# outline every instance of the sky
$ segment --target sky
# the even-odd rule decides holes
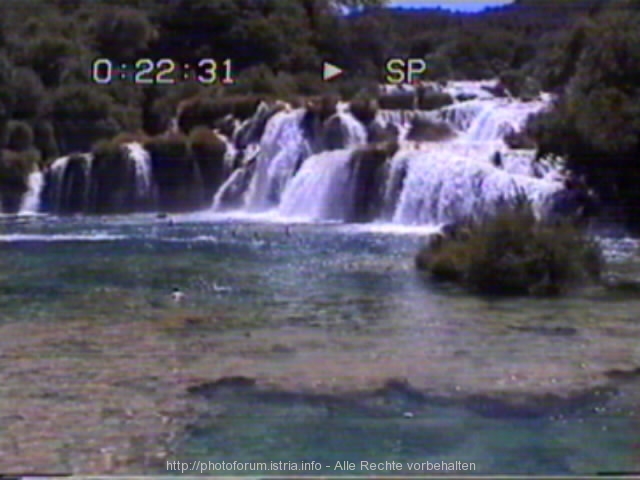
[[[453,0],[449,1],[435,0],[411,0],[393,1],[393,0],[389,3],[393,6],[423,8],[434,8],[438,7],[447,8],[452,10],[469,11],[479,11],[486,7],[494,6],[498,6],[510,3],[513,0],[485,0],[471,1]]]

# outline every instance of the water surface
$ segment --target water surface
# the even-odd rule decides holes
[[[217,318],[214,326],[204,323],[166,332],[167,344],[184,353],[183,372],[207,372],[207,342],[218,344],[220,361],[233,357],[241,367],[210,365],[211,375],[247,375],[269,381],[281,395],[269,395],[260,390],[229,390],[203,399],[196,395],[189,401],[205,403],[208,412],[175,439],[175,458],[220,461],[317,461],[328,467],[338,461],[476,462],[478,474],[568,474],[640,468],[637,452],[637,416],[640,397],[635,379],[615,383],[615,392],[595,402],[586,401],[534,412],[503,409],[500,404],[474,407],[473,395],[499,396],[502,390],[528,396],[586,390],[605,378],[604,371],[631,369],[640,364],[638,343],[640,296],[632,293],[614,294],[594,287],[560,299],[496,299],[473,297],[455,288],[433,284],[414,271],[412,258],[428,230],[332,224],[288,224],[200,215],[177,217],[174,223],[146,215],[103,218],[2,218],[0,228],[0,323],[4,325],[56,325],[62,330],[83,321],[98,329],[125,324],[133,336],[139,328],[176,318]],[[630,239],[602,239],[614,273],[640,281],[637,242]],[[388,378],[406,378],[413,387],[436,397],[416,398],[403,392],[375,390]],[[71,353],[61,345],[50,348],[51,368]],[[370,390],[371,397],[351,402],[348,390]],[[176,306],[169,295],[175,286],[185,293],[184,302]],[[90,350],[74,351],[75,358],[90,365]],[[323,393],[322,381],[333,386]],[[340,473],[323,468],[322,474]]]

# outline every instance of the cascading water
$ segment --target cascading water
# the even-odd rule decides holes
[[[512,199],[521,194],[525,194],[533,203],[534,208],[538,213],[542,213],[546,201],[556,192],[562,189],[562,183],[523,175],[511,174],[489,164],[465,156],[457,155],[446,149],[434,149],[426,152],[421,151],[413,152],[401,151],[392,159],[392,164],[407,164],[406,178],[393,218],[393,222],[412,225],[421,224],[438,224],[455,221],[468,217],[476,218],[489,210],[504,199]]]
[[[44,185],[44,176],[40,170],[35,170],[28,176],[28,189],[23,196],[19,211],[19,215],[26,215],[38,213],[40,208],[41,195]]]
[[[482,109],[475,117],[463,135],[464,140],[469,141],[496,141],[501,140],[509,133],[513,131],[519,131],[523,126],[528,116],[540,110],[546,106],[546,102],[540,101],[524,103],[510,100],[485,100],[479,103],[484,104]]]
[[[305,109],[297,109],[289,112],[280,112],[274,115],[267,124],[264,134],[260,142],[260,149],[256,161],[256,169],[248,192],[247,207],[252,210],[257,211],[277,206],[280,200],[280,196],[287,183],[293,176],[303,160],[311,154],[311,146],[306,138],[302,123],[305,113]]]
[[[436,86],[435,90],[451,94],[456,100],[454,104],[432,111],[406,110],[401,111],[379,110],[372,125],[364,125],[354,117],[346,103],[339,103],[335,113],[324,120],[319,113],[304,108],[292,109],[284,104],[261,104],[253,117],[238,125],[231,138],[222,137],[227,145],[224,161],[224,180],[214,195],[212,210],[237,208],[254,212],[277,209],[281,215],[319,219],[367,221],[372,218],[410,224],[452,222],[463,216],[476,216],[501,199],[525,192],[540,210],[548,198],[562,188],[560,167],[539,163],[533,150],[511,150],[504,141],[505,136],[521,130],[528,116],[546,107],[552,98],[543,94],[536,101],[524,102],[508,98],[496,98],[493,93],[494,82],[457,82]],[[94,187],[92,177],[93,156],[76,154],[56,160],[45,175],[44,199],[48,210],[61,213],[93,211],[89,202]],[[127,187],[130,196],[109,196],[111,188],[105,180],[109,172],[103,166],[99,201],[109,198],[120,209],[122,197],[135,202],[134,210],[149,205],[155,197],[154,165],[148,152],[137,142],[125,145],[134,185]],[[379,139],[396,138],[399,146],[395,155],[386,150],[357,156],[369,137]],[[23,203],[23,211],[36,208],[38,181],[34,176],[32,188]]]
[[[349,206],[348,198],[352,185],[349,168],[352,152],[349,148],[324,152],[314,155],[307,159],[302,167],[285,191],[279,209],[279,213],[285,216],[300,217],[312,220],[345,220]]]
[[[135,142],[124,145],[128,152],[128,157],[133,165],[135,177],[135,186],[134,184],[136,203],[141,203],[153,201],[155,194],[155,187],[153,179],[151,160],[149,153],[145,150],[141,144]]]
[[[467,216],[477,216],[500,201],[524,193],[532,200],[538,213],[542,212],[545,202],[563,187],[558,177],[550,174],[552,168],[539,166],[532,150],[513,151],[504,142],[505,135],[521,129],[529,115],[543,109],[551,99],[543,96],[533,102],[522,102],[507,98],[496,98],[490,91],[495,82],[480,82],[453,82],[438,89],[463,100],[435,111],[379,111],[374,121],[382,128],[391,126],[397,133],[400,149],[388,163],[380,186],[382,202],[381,218],[404,224],[435,224],[452,221]],[[278,113],[269,120],[259,145],[253,174],[246,165],[232,173],[216,196],[213,209],[220,209],[233,203],[254,210],[277,207],[280,215],[325,220],[345,220],[353,207],[353,166],[352,162],[354,149],[366,143],[366,128],[351,115],[346,104],[339,104],[336,113],[324,123],[324,136],[310,135],[303,125],[305,110],[297,110]],[[412,123],[417,122],[446,122],[458,135],[441,141],[405,141]]]
[[[343,111],[339,111],[336,115],[341,129],[342,136],[344,140],[344,149],[366,144],[367,140],[367,132],[365,128],[350,112]]]
[[[59,158],[51,165],[47,176],[48,204],[49,209],[55,212],[82,212],[87,210],[89,204],[91,184],[91,174],[93,159],[93,155],[89,153],[75,154]]]

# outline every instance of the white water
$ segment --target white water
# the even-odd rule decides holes
[[[340,120],[341,126],[345,140],[345,147],[348,148],[366,144],[367,140],[367,132],[365,128],[351,113],[344,111],[340,111],[336,114]]]
[[[29,215],[38,213],[41,201],[41,194],[44,184],[44,176],[40,170],[35,170],[28,176],[28,189],[23,196],[19,211],[19,215]]]
[[[56,210],[61,205],[63,200],[70,192],[66,192],[64,188],[64,180],[71,156],[65,156],[55,160],[50,167],[54,189],[53,199]],[[85,190],[83,193],[83,204],[88,206],[90,193],[91,179],[91,172],[93,160],[93,155],[89,153],[73,155],[79,157],[83,160],[83,171],[85,179]]]
[[[527,194],[538,214],[542,212],[547,199],[562,188],[562,183],[521,175],[511,174],[495,167],[488,163],[461,155],[457,155],[446,149],[434,149],[428,152],[398,152],[391,163],[407,163],[407,172],[405,182],[393,216],[393,222],[407,225],[428,224],[439,224],[467,217],[477,217],[483,213],[491,210],[501,199],[512,199],[521,193]]]
[[[297,109],[290,112],[280,112],[274,115],[268,122],[263,136],[260,143],[260,150],[258,154],[256,170],[249,189],[247,207],[255,211],[264,210],[279,204],[280,196],[288,182],[293,176],[297,167],[303,159],[311,155],[311,148],[306,138],[301,123],[306,110]]]
[[[349,162],[351,158],[352,150],[345,149],[323,152],[312,156],[308,158],[298,173],[285,191],[278,211],[281,215],[316,220],[344,220],[348,206],[345,201],[353,187],[349,173]]]
[[[135,174],[135,191],[137,201],[151,201],[154,197],[154,183],[152,171],[151,158],[149,154],[140,143],[134,142],[125,145],[128,151],[128,157],[133,163]]]
[[[504,142],[505,135],[522,129],[528,116],[546,107],[552,98],[542,94],[539,99],[529,102],[494,97],[485,88],[494,85],[495,81],[478,82],[452,82],[435,88],[458,97],[464,94],[475,98],[432,111],[379,111],[375,120],[380,126],[389,126],[399,133],[400,149],[378,174],[376,187],[384,193],[383,208],[378,218],[402,225],[438,224],[468,215],[477,215],[503,197],[511,198],[519,191],[526,192],[540,211],[548,197],[561,188],[560,168],[535,162],[535,152],[530,150],[510,150]],[[311,219],[315,221],[343,221],[354,206],[353,183],[350,161],[352,151],[367,144],[367,128],[350,113],[346,103],[339,103],[336,114],[320,125],[317,120],[307,118],[305,109],[286,109],[276,113],[264,124],[270,109],[265,103],[254,116],[237,128],[232,140],[227,138],[225,161],[226,180],[213,197],[212,211],[239,206],[244,214],[265,214],[286,218]],[[151,158],[139,143],[127,144],[134,171],[136,199],[143,201],[153,198],[155,191]],[[413,119],[429,120],[446,123],[457,133],[453,139],[437,142],[405,141]],[[60,206],[68,196],[64,182],[69,156],[54,161],[52,172],[54,203]],[[31,193],[23,201],[23,210],[37,209],[37,194]],[[86,153],[84,174],[90,180],[92,157]],[[43,188],[34,177],[30,182],[30,192]],[[496,152],[500,152],[500,169],[491,164]],[[91,181],[87,180],[85,196],[88,200]]]
[[[546,106],[546,102],[542,101],[529,102],[525,103],[512,100],[485,100],[476,102],[481,106],[479,111],[473,119],[468,128],[463,135],[463,139],[469,141],[493,141],[502,140],[508,133],[520,130],[523,126],[528,116],[540,110]]]
[[[494,85],[495,81],[478,82],[452,82],[438,89],[455,95],[468,94],[477,98],[448,106],[436,111],[379,111],[375,121],[382,126],[394,126],[399,133],[400,149],[389,163],[382,185],[384,191],[383,210],[380,217],[402,225],[438,224],[456,220],[463,216],[477,216],[502,199],[525,193],[533,202],[538,213],[542,212],[546,201],[562,187],[556,168],[535,163],[535,151],[509,149],[504,142],[505,135],[523,128],[528,116],[545,108],[551,99],[547,94],[532,102],[493,97],[485,88]],[[339,104],[337,114],[328,121],[340,120],[338,132],[342,137],[343,148],[311,155],[312,144],[302,126],[303,110],[278,113],[269,120],[258,148],[256,168],[244,204],[247,211],[276,211],[278,216],[317,220],[344,220],[353,200],[349,165],[351,150],[366,143],[366,128],[348,112],[347,104]],[[458,134],[453,139],[439,142],[406,142],[405,137],[414,118],[447,122]],[[221,193],[237,187],[240,174],[236,170],[217,194],[213,209],[220,208]],[[497,168],[491,163],[496,152],[500,152],[501,167]],[[337,145],[342,142],[332,139],[330,143]]]

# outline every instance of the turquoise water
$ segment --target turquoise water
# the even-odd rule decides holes
[[[418,389],[431,391],[431,397],[390,389],[360,396],[300,394],[284,386],[271,392],[252,388],[222,388],[207,396],[192,395],[193,402],[205,402],[210,412],[178,437],[176,458],[182,460],[262,462],[321,462],[323,474],[344,473],[329,467],[340,461],[354,461],[359,468],[361,461],[399,461],[408,475],[407,462],[475,462],[477,473],[503,474],[530,473],[561,474],[640,469],[637,432],[640,401],[636,380],[615,384],[616,394],[567,404],[553,403],[537,410],[511,409],[475,395],[502,370],[546,379],[547,369],[552,382],[567,382],[584,367],[605,370],[640,365],[639,329],[640,295],[615,294],[594,288],[563,299],[486,299],[470,296],[456,289],[432,284],[415,273],[411,259],[422,240],[421,234],[337,225],[284,224],[181,216],[173,225],[150,216],[103,218],[5,218],[0,220],[0,323],[46,323],[82,320],[103,324],[125,321],[134,329],[137,322],[153,321],[175,310],[169,293],[176,286],[186,294],[183,307],[190,315],[214,313],[225,320],[213,331],[195,325],[194,331],[203,338],[228,331],[271,331],[274,338],[293,329],[313,339],[327,338],[326,351],[307,351],[303,344],[284,347],[284,354],[265,358],[261,373],[267,379],[285,370],[305,373],[304,383],[332,367],[348,388],[350,370],[367,372],[368,355],[389,356],[388,368],[392,377],[406,366],[415,378],[426,375]],[[614,271],[636,280],[640,279],[640,265],[634,240],[605,240]],[[454,401],[444,389],[450,383],[459,393]],[[529,386],[525,396],[537,394],[536,386]],[[304,360],[313,365],[303,371]]]
[[[349,461],[356,465],[355,473],[373,473],[362,468],[361,462],[396,462],[402,466],[402,470],[374,472],[388,474],[413,474],[438,473],[425,466],[413,472],[408,466],[415,463],[462,462],[473,463],[477,474],[591,474],[637,469],[637,425],[633,424],[635,411],[616,404],[616,400],[609,401],[606,407],[593,405],[566,412],[539,416],[515,415],[484,416],[460,406],[448,406],[437,403],[421,403],[396,395],[382,396],[384,406],[371,407],[340,405],[309,399],[243,395],[222,396],[213,402],[223,411],[207,424],[196,426],[183,447],[182,461],[206,460],[217,463],[236,460],[244,462],[319,462],[323,468],[317,474],[345,474],[335,463]],[[261,473],[271,472],[267,467]]]

